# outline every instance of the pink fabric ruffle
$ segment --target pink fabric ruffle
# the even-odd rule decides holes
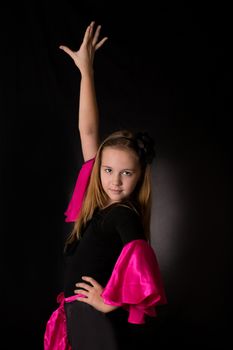
[[[92,170],[94,164],[95,158],[94,158],[85,162],[82,166],[80,170],[78,175],[73,193],[67,209],[64,214],[65,214],[66,218],[65,217],[65,222],[75,222],[79,214],[83,201],[85,194],[89,181]]]
[[[156,306],[167,303],[166,297],[161,276],[159,267],[155,253],[153,249],[147,241],[140,239],[129,242],[125,245],[115,265],[110,278],[102,293],[103,298],[105,303],[117,306],[121,306],[129,311],[128,321],[129,323],[140,324],[145,323],[145,315],[156,316]]]
[[[165,293],[157,259],[154,251],[147,241],[143,240],[134,240],[124,246],[115,265],[110,278],[101,295],[105,303],[121,307],[129,311],[128,323],[141,324],[145,323],[145,315],[152,316],[156,316],[156,305],[167,304]],[[69,302],[74,300],[83,295],[79,294],[64,298],[64,294],[62,291],[57,298],[57,302],[61,304],[51,315],[47,323],[44,338],[44,350],[71,350],[67,336],[66,320],[64,306],[64,302]]]
[[[77,295],[72,296],[68,298],[64,298],[64,293],[62,292],[57,296],[57,301],[60,305],[52,314],[47,322],[44,337],[44,350],[72,350],[68,342],[67,334],[66,321],[64,306],[64,302],[66,301],[68,302],[77,299]]]

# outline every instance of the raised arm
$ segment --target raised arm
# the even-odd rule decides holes
[[[78,51],[73,51],[66,46],[61,45],[60,49],[64,50],[73,60],[75,64],[79,69],[81,74],[79,104],[79,112],[78,121],[81,143],[84,161],[87,161],[95,156],[99,145],[99,115],[94,82],[94,71],[93,66],[95,51],[101,47],[107,39],[107,37],[105,37],[99,41],[99,36],[101,28],[100,24],[94,31],[95,22],[92,22],[86,29],[82,43]]]

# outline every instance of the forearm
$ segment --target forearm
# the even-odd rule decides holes
[[[78,125],[81,136],[84,135],[92,135],[96,137],[98,136],[99,120],[99,114],[95,88],[94,81],[94,74],[93,70],[88,70],[84,73],[82,73],[81,78],[80,89],[79,106]]]

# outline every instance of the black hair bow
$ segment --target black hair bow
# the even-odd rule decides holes
[[[143,159],[147,162],[145,163],[151,164],[156,155],[155,148],[155,143],[153,139],[151,138],[147,132],[139,132],[135,135],[135,139],[139,153],[141,159]]]

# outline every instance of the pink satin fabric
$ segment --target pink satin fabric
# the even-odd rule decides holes
[[[73,295],[67,298],[64,298],[64,294],[62,291],[57,297],[57,301],[60,305],[51,315],[46,325],[44,336],[44,350],[72,350],[69,344],[67,336],[66,319],[64,307],[64,302],[70,302],[76,300],[78,296],[84,296],[80,294]]]
[[[115,265],[109,280],[101,295],[105,303],[122,307],[129,312],[128,323],[141,324],[145,323],[145,315],[152,316],[156,316],[156,306],[167,303],[164,289],[156,256],[152,248],[146,240],[134,240],[124,246]],[[60,305],[52,314],[47,323],[44,338],[44,350],[71,350],[67,337],[66,320],[64,306],[64,302],[69,302],[75,300],[79,295],[73,295],[65,299],[63,292],[58,295],[57,300]]]
[[[141,324],[145,323],[145,315],[156,316],[156,305],[166,304],[167,302],[159,267],[155,253],[153,249],[147,241],[141,239],[132,241],[125,245],[115,265],[111,276],[102,294],[105,303],[122,307],[129,311],[128,323]]]
[[[72,196],[67,209],[64,214],[65,214],[66,218],[65,217],[65,222],[75,222],[79,214],[82,205],[86,190],[88,186],[89,181],[92,169],[94,164],[95,158],[94,158],[85,162],[82,166],[79,172],[78,176]]]

